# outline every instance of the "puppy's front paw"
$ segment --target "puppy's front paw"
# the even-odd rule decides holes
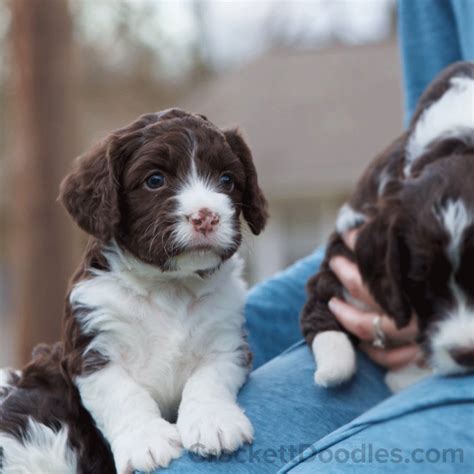
[[[112,443],[112,449],[118,474],[131,474],[134,470],[138,470],[147,472],[159,467],[166,467],[174,459],[180,456],[182,449],[181,441],[177,427],[160,418],[152,420],[145,425],[132,428],[128,432],[120,434]]]
[[[180,433],[183,445],[186,449],[205,457],[211,455],[218,456],[224,452],[228,453],[236,451],[245,443],[251,443],[253,439],[253,428],[249,420],[237,404],[229,402],[218,402],[217,404],[213,403],[203,404],[193,403],[180,409],[177,425]]]
[[[350,379],[354,374],[356,370],[356,357],[354,349],[351,342],[346,334],[338,331],[326,331],[316,335],[313,341],[312,346],[313,351],[317,365],[317,369],[314,377],[316,384],[325,387],[330,387],[338,385]]]

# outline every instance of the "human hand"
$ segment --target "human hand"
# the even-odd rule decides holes
[[[361,302],[366,309],[362,309],[337,298],[332,298],[329,303],[329,308],[342,326],[361,340],[360,348],[376,363],[390,370],[395,370],[404,366],[422,359],[420,347],[414,342],[418,333],[417,321],[415,314],[408,325],[402,329],[398,329],[392,319],[383,313],[363,283],[359,270],[355,264],[342,256],[335,256],[329,263],[330,267],[352,298]],[[384,334],[387,342],[386,347],[375,347],[373,343],[375,337],[374,330],[374,320],[380,316],[379,326]],[[346,245],[353,250],[357,239],[357,230],[353,230],[343,236]]]

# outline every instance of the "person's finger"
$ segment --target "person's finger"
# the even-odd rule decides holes
[[[418,362],[423,357],[419,346],[415,344],[411,344],[391,349],[384,349],[375,347],[369,343],[362,343],[359,347],[364,352],[376,363],[388,369],[397,369],[414,362]]]
[[[367,313],[337,298],[332,298],[328,304],[329,308],[341,325],[348,331],[364,341],[372,341],[374,337],[373,328],[373,319],[378,315],[375,313]]]
[[[417,318],[413,315],[408,325],[403,327],[399,329],[396,325],[393,319],[384,314],[380,314],[382,320],[380,322],[381,328],[387,339],[390,343],[390,341],[398,343],[405,342],[413,342],[416,338],[418,334],[418,329]],[[370,323],[373,328],[374,317],[380,315],[376,313],[368,313],[371,319]]]
[[[403,342],[411,342],[416,338],[418,331],[416,318],[413,317],[409,324],[402,329],[398,329],[392,319],[384,315],[380,315],[379,313],[370,311],[364,311],[349,304],[337,298],[332,298],[328,304],[331,311],[343,327],[348,331],[364,341],[373,341],[374,337],[374,329],[373,324],[376,317],[381,316],[381,328],[386,336],[387,340],[398,343]]]
[[[359,230],[360,229],[353,229],[343,234],[342,237],[347,247],[353,251],[355,250],[355,247]]]
[[[330,260],[329,265],[331,269],[335,274],[343,286],[350,294],[354,298],[368,306],[374,308],[378,307],[368,290],[363,283],[359,270],[356,264],[341,256],[335,256]]]

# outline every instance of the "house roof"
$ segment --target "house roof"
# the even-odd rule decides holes
[[[322,50],[307,52],[279,52],[270,54],[242,67],[217,77],[192,93],[183,103],[184,108],[207,115],[213,122],[221,126],[239,125],[251,146],[263,188],[271,199],[302,198],[348,192],[368,162],[399,133],[402,127],[402,103],[400,89],[400,67],[396,44],[390,42],[360,46],[336,46]]]

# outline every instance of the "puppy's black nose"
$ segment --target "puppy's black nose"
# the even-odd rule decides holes
[[[453,359],[460,365],[465,367],[474,368],[474,348],[458,348],[450,350],[450,354]]]

